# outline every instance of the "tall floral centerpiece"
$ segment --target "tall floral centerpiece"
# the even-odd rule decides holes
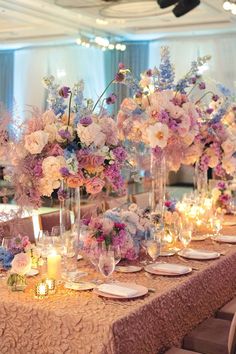
[[[189,87],[195,85],[198,67],[207,61],[209,57],[200,58],[195,62],[193,62],[191,68],[184,78],[175,84],[174,81],[174,70],[170,61],[168,48],[164,47],[161,51],[161,60],[160,67],[149,70],[141,74],[141,80],[138,82],[128,74],[126,82],[134,88],[134,96],[125,98],[121,105],[118,115],[118,125],[121,139],[127,139],[133,142],[137,143],[141,142],[149,146],[151,154],[151,175],[152,179],[151,206],[153,211],[159,209],[162,213],[164,204],[164,189],[166,174],[166,169],[176,171],[180,168],[181,164],[194,163],[198,158],[201,152],[196,148],[192,146],[194,139],[199,133],[199,125],[198,123],[200,115],[198,108],[195,103],[191,101],[187,92]]]
[[[201,151],[201,153],[195,167],[195,177],[198,194],[204,196],[208,190],[207,175],[208,168],[212,168],[216,177],[223,179],[234,174],[236,169],[236,158],[235,154],[236,150],[235,131],[232,126],[231,123],[227,122],[228,111],[231,104],[231,93],[220,85],[220,89],[222,93],[221,97],[215,94],[212,95],[212,100],[209,105],[201,108],[202,113],[200,122],[199,123],[199,134],[197,134],[194,140],[193,146]],[[203,97],[210,93],[209,91],[204,93]],[[198,103],[200,106],[200,99]]]
[[[115,94],[108,96],[95,114],[96,104],[90,99],[85,99],[83,94],[84,88],[83,80],[79,82],[71,89],[65,86],[61,88],[55,83],[54,76],[43,79],[49,93],[48,98],[49,108],[45,113],[34,112],[33,116],[25,122],[25,129],[17,146],[17,153],[15,174],[16,190],[16,202],[24,206],[40,207],[42,196],[50,197],[54,191],[58,191],[58,193],[62,208],[71,203],[68,187],[78,191],[73,193],[78,203],[79,195],[79,188],[84,188],[89,195],[96,195],[105,190],[112,189],[119,193],[123,192],[124,182],[121,172],[121,168],[126,158],[126,153],[119,141],[117,124],[104,107],[104,103],[108,104],[115,103]],[[77,213],[79,217],[79,204],[77,203]],[[63,215],[61,211],[61,221]]]

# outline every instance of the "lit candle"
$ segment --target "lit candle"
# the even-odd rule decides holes
[[[54,279],[48,279],[48,277],[45,281],[45,282],[48,286],[49,292],[49,294],[54,294],[56,290],[56,283]]]
[[[43,282],[38,283],[35,288],[35,296],[40,299],[44,298],[48,296],[49,289],[47,284],[46,283],[42,281]]]
[[[61,278],[61,256],[57,254],[55,250],[48,255],[47,260],[47,270],[48,278],[51,278],[56,280],[60,280]]]

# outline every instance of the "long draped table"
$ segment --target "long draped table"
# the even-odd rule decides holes
[[[176,255],[171,257],[159,258],[163,261],[186,264],[195,268],[191,274],[178,277],[150,276],[143,271],[131,274],[114,273],[114,280],[133,282],[156,290],[141,298],[130,300],[113,300],[99,297],[91,291],[79,292],[59,288],[56,294],[45,299],[39,300],[34,298],[34,284],[38,281],[39,277],[29,279],[29,285],[24,293],[13,293],[8,290],[5,281],[1,278],[0,291],[0,354],[15,354],[152,354],[161,353],[173,345],[179,345],[185,334],[206,318],[210,316],[219,308],[233,297],[236,291],[236,245],[220,244],[208,240],[197,242],[192,242],[191,247],[220,251],[222,255],[218,260],[204,261],[184,260]],[[78,261],[79,269],[88,270],[92,279],[100,277],[86,261]],[[228,227],[223,231],[227,234],[236,234],[236,227]]]

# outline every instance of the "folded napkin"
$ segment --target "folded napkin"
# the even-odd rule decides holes
[[[114,284],[103,284],[98,287],[98,289],[99,291],[113,295],[116,295],[124,297],[128,297],[136,295],[139,292],[135,289],[129,288],[125,286]]]
[[[205,258],[209,257],[216,256],[219,254],[217,252],[204,250],[190,249],[186,249],[183,251],[183,255],[191,257],[195,256],[200,257],[207,257]]]
[[[186,273],[189,269],[190,268],[181,265],[164,263],[163,264],[159,263],[161,264],[156,264],[152,266],[153,269],[164,273],[181,274],[182,274]]]
[[[218,237],[217,236],[216,240],[224,242],[236,242],[236,236],[230,235],[222,235]]]

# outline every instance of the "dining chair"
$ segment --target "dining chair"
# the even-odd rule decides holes
[[[236,298],[233,298],[231,301],[226,304],[220,309],[217,312],[215,317],[223,319],[232,321],[234,315],[236,312]]]
[[[183,348],[177,348],[173,347],[164,354],[231,354],[236,354],[236,314],[235,312],[232,322],[222,319],[214,318],[210,318],[204,321],[198,326],[185,336],[183,342]]]
[[[32,217],[26,217],[24,218],[19,218],[12,220],[10,220],[0,224],[1,234],[2,237],[6,236],[9,237],[17,236],[19,234],[23,236],[28,236],[30,241],[30,242],[35,243],[35,239],[33,222]]]
[[[49,232],[50,234],[52,229],[55,226],[60,225],[60,211],[56,211],[51,213],[41,214],[39,217],[39,225],[41,230],[44,230]],[[67,214],[65,225],[65,229],[68,230],[71,228],[71,223],[69,215],[69,213]]]
[[[131,200],[135,203],[141,208],[143,209],[147,207],[149,204],[149,193],[139,193],[141,194],[136,194],[131,196],[132,198]]]

